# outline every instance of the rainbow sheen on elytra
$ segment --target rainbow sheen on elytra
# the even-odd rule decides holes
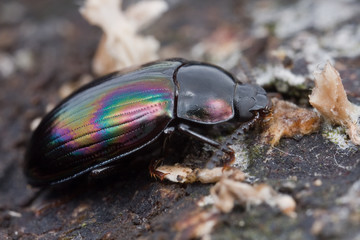
[[[38,158],[37,166],[31,166],[32,162],[28,162],[29,172],[30,177],[46,179],[66,177],[70,171],[79,171],[86,170],[99,163],[104,163],[115,157],[128,154],[154,139],[173,117],[175,88],[173,81],[170,81],[166,69],[179,65],[179,62],[166,62],[153,66],[145,67],[125,75],[115,74],[105,81],[99,81],[78,91],[66,99],[45,118],[34,134],[35,136],[42,134],[36,142],[32,141],[33,158]]]
[[[60,118],[56,119],[52,128],[47,147],[50,151],[45,155],[54,158],[60,148],[66,147],[70,151],[67,155],[59,156],[59,160],[71,155],[73,156],[94,153],[113,144],[129,143],[134,140],[135,135],[142,131],[141,135],[146,135],[155,129],[151,124],[154,121],[160,116],[172,117],[174,92],[168,81],[164,81],[164,79],[149,79],[144,83],[138,80],[122,84],[103,93],[89,101],[80,102],[77,107],[69,111]],[[137,125],[146,124],[151,125],[143,130]]]

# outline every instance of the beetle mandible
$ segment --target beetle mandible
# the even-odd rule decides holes
[[[215,147],[220,151],[231,155],[233,152],[226,144],[222,144],[198,133],[196,129],[202,126],[219,124],[229,121],[235,121],[243,123],[237,134],[241,134],[264,115],[268,113],[271,105],[264,89],[256,85],[243,84],[229,73],[221,68],[210,64],[180,59],[168,59],[147,64],[129,72],[117,72],[92,82],[84,86],[59,103],[53,110],[44,117],[32,136],[27,149],[25,164],[25,173],[30,184],[37,186],[63,182],[104,167],[110,166],[129,155],[134,154],[163,135],[175,132],[183,133]],[[150,174],[160,175],[152,164]]]

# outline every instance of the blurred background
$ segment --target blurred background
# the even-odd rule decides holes
[[[244,81],[251,81],[244,76],[244,59],[255,78],[256,83],[303,107],[309,107],[307,96],[314,85],[312,73],[319,70],[327,62],[331,62],[340,73],[350,100],[358,102],[360,91],[360,2],[356,0],[241,1],[235,0],[216,1],[166,0],[153,9],[149,6],[138,13],[134,9],[141,1],[122,1],[106,1],[120,6],[118,14],[91,18],[79,10],[87,1],[1,0],[0,8],[0,239],[145,239],[189,239],[191,235],[178,235],[179,230],[174,227],[178,215],[192,214],[197,208],[196,201],[207,194],[210,186],[199,184],[182,185],[153,181],[148,175],[146,168],[141,170],[133,169],[122,179],[114,181],[54,189],[39,190],[28,186],[22,172],[25,148],[32,131],[44,115],[73,90],[102,74],[157,59],[178,57],[209,62],[222,66]],[[211,239],[360,239],[360,201],[360,173],[358,148],[348,142],[340,143],[319,133],[297,139],[286,139],[269,153],[269,146],[262,146],[246,164],[246,171],[261,182],[266,182],[279,191],[293,196],[298,205],[296,218],[291,219],[265,206],[255,207],[248,211],[245,207],[236,208],[233,212],[220,217],[218,227],[212,231]],[[205,155],[191,148],[187,159],[201,159]],[[116,43],[99,45],[108,36],[117,36],[120,40]],[[132,44],[124,46],[118,43],[123,41],[124,36]],[[317,147],[313,153],[307,151]]]

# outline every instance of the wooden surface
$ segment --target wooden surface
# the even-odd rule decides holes
[[[0,135],[0,239],[161,239],[188,238],[187,234],[176,231],[175,224],[200,210],[196,203],[199,199],[209,194],[210,184],[177,184],[150,178],[146,163],[131,165],[113,177],[89,182],[85,179],[54,188],[35,189],[27,185],[22,169],[26,144],[31,134],[30,125],[33,120],[44,115],[49,104],[54,105],[60,100],[59,88],[70,82],[74,83],[91,73],[91,61],[102,32],[84,21],[78,11],[78,6],[71,1],[5,1],[0,2],[0,10],[13,12],[9,16],[0,13]],[[309,76],[308,64],[324,63],[327,55],[333,60],[342,77],[351,101],[359,103],[360,85],[360,70],[359,39],[352,39],[359,36],[359,1],[331,1],[294,1],[285,5],[280,1],[189,1],[172,2],[170,10],[145,32],[158,38],[162,44],[160,53],[162,57],[183,57],[209,61],[223,66],[236,74],[240,71],[240,64],[229,64],[228,57],[222,58],[222,53],[230,55],[241,51],[255,69],[264,69],[275,62],[272,51],[284,47],[294,50],[293,71],[300,76]],[[360,239],[360,214],[359,210],[360,152],[358,147],[352,147],[344,150],[323,136],[321,132],[298,138],[282,139],[279,145],[273,148],[260,143],[258,130],[246,134],[247,154],[250,163],[245,171],[260,182],[269,184],[276,190],[293,196],[297,203],[297,218],[291,218],[265,205],[250,207],[238,206],[231,213],[220,215],[217,227],[211,233],[211,239]],[[185,158],[186,165],[201,165],[211,155],[211,151],[191,139],[171,153],[178,159]],[[287,99],[308,107],[307,98],[311,84],[310,78],[300,90],[295,87],[281,95]],[[295,43],[310,37],[319,47],[311,52],[305,52],[306,46],[298,47]],[[199,43],[206,49],[203,55],[192,48]],[[343,42],[335,37],[349,30]],[[272,84],[266,90],[280,92]],[[336,4],[343,5],[343,11],[336,11]],[[340,41],[337,45],[328,43],[330,39]],[[333,18],[324,21],[327,12]],[[233,40],[241,45],[231,45]],[[268,29],[264,34],[260,29]]]

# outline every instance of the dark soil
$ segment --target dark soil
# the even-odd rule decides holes
[[[89,181],[85,178],[51,188],[33,188],[27,184],[22,168],[26,146],[31,134],[30,125],[34,119],[45,115],[47,106],[60,102],[59,88],[65,84],[78,81],[85,75],[92,74],[91,62],[101,35],[100,29],[90,26],[79,14],[77,2],[71,1],[20,0],[16,1],[4,0],[0,3],[0,225],[0,239],[174,239],[177,234],[174,224],[198,209],[196,202],[203,196],[209,195],[210,184],[179,184],[156,180],[150,177],[146,165],[130,166],[114,177]],[[360,239],[359,189],[352,197],[353,203],[339,201],[360,177],[360,152],[358,147],[342,150],[319,133],[294,139],[282,139],[276,148],[259,144],[258,134],[253,131],[246,135],[251,163],[246,172],[281,192],[289,194],[297,201],[297,217],[293,219],[265,205],[250,208],[236,207],[231,213],[222,215],[219,224],[212,233],[212,239]],[[286,44],[289,39],[282,39],[270,34],[263,37],[255,37],[250,30],[254,20],[248,9],[248,2],[232,0],[220,1],[186,1],[171,4],[170,10],[145,32],[158,38],[162,45],[161,54],[166,57],[177,56],[191,58],[191,48],[197,43],[207,39],[215,30],[223,27],[232,30],[238,38],[251,43],[243,52],[253,66],[271,61],[268,52],[282,44]],[[351,100],[358,103],[360,94],[360,56],[342,56],[336,60]],[[188,143],[185,147],[186,162],[197,161],[205,162],[209,155],[200,145]],[[345,24],[360,25],[360,19],[357,15],[346,22],[342,22],[329,31],[333,31]],[[308,27],[307,31],[320,36],[323,32]],[[237,72],[239,67],[233,67],[232,71]],[[266,3],[257,7],[267,8]],[[25,63],[21,62],[25,58],[30,59]],[[360,7],[359,1],[354,5]],[[127,0],[126,5],[133,3]]]

